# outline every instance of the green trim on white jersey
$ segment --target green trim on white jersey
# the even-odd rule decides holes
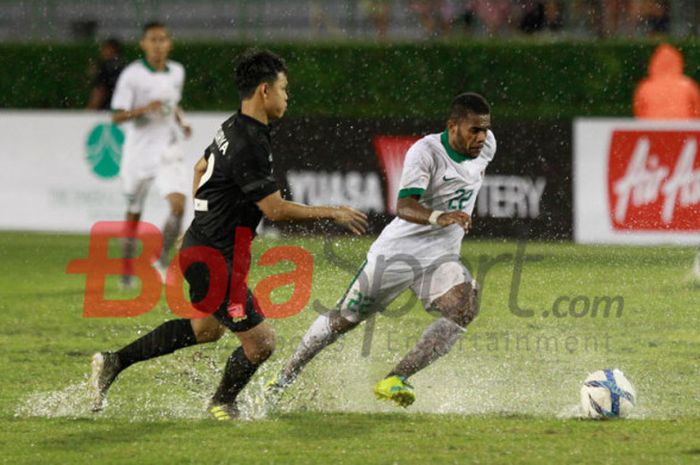
[[[456,162],[460,163],[466,160],[470,159],[470,157],[461,154],[452,148],[449,143],[448,132],[446,129],[441,135],[440,140],[449,157]]]
[[[401,189],[398,194],[399,199],[412,196],[417,196],[421,197],[424,193],[426,189],[420,188],[404,188],[406,189]]]
[[[165,68],[162,70],[158,70],[151,65],[146,59],[147,58],[143,57],[141,59],[142,64],[150,71],[154,73],[163,72],[169,72],[170,70],[166,61]]]

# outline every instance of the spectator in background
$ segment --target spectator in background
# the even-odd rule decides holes
[[[641,0],[639,7],[639,14],[637,18],[638,28],[643,32],[651,36],[667,34],[670,29],[670,5],[668,1],[656,0]]]
[[[671,15],[671,2],[667,0],[575,0],[572,5],[574,14],[588,16],[589,26],[596,32],[599,37],[634,37],[642,35],[656,35],[668,33],[670,29]]]
[[[602,38],[609,37],[616,37],[620,35],[627,35],[630,31],[631,18],[630,5],[631,0],[575,0],[573,3],[573,9],[577,14],[587,16],[589,21],[588,25],[597,36]]]
[[[545,9],[542,2],[524,2],[528,5],[522,5],[523,13],[519,26],[521,31],[528,34],[543,30],[545,26]]]
[[[499,35],[505,29],[509,28],[512,12],[512,4],[510,0],[481,0],[479,1],[471,0],[466,2],[465,11],[463,17],[468,28],[476,18],[485,28],[487,36]]]
[[[342,32],[338,27],[337,21],[332,12],[333,5],[328,2],[317,0],[311,3],[309,7],[309,21],[314,33],[314,35],[319,36],[325,35],[330,36],[341,36]]]
[[[635,116],[639,118],[672,119],[692,119],[700,117],[700,91],[696,82],[683,74],[683,58],[681,53],[673,47],[667,44],[662,44],[657,47],[649,63],[649,76],[640,83],[635,92],[633,104]],[[696,277],[700,280],[700,248],[696,255],[693,270]]]
[[[417,16],[423,28],[427,33],[429,37],[437,37],[441,35],[445,35],[449,32],[454,13],[450,2],[443,0],[417,0],[412,2],[410,6]]]
[[[700,90],[696,82],[683,74],[684,63],[682,54],[669,44],[662,44],[657,47],[649,62],[649,75],[639,83],[634,95],[633,106],[634,115],[639,118],[674,119],[688,119],[700,117]]]
[[[362,0],[360,3],[360,8],[363,13],[373,24],[377,33],[378,38],[381,39],[385,38],[388,30],[391,13],[391,0]]]
[[[527,0],[520,0],[519,5],[522,12],[522,16],[520,22],[520,30],[528,34],[545,30],[556,31],[562,28],[563,22],[562,5],[560,1],[554,0],[541,1]]]
[[[630,21],[629,14],[631,0],[607,0],[596,2],[600,4],[600,10],[602,13],[602,30],[598,31],[601,37],[614,37],[628,29]]]
[[[91,69],[92,87],[86,108],[92,110],[108,110],[117,80],[121,72],[125,66],[125,62],[123,58],[123,45],[118,39],[110,38],[102,42],[100,49],[100,60],[98,64]]]

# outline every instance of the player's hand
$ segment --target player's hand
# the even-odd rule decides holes
[[[190,125],[186,124],[182,124],[181,127],[181,128],[186,139],[188,139],[191,137],[192,133],[192,128]]]
[[[437,221],[438,225],[444,227],[453,224],[459,224],[464,230],[466,234],[468,231],[472,221],[470,215],[462,211],[454,211],[450,212],[444,213],[438,217]]]
[[[344,207],[339,207],[334,210],[334,221],[338,224],[343,226],[355,234],[360,235],[364,233],[368,226],[367,217],[365,214],[350,207],[342,206]]]
[[[163,107],[163,103],[162,102],[158,100],[154,100],[144,107],[144,112],[147,113],[156,113],[161,111]]]

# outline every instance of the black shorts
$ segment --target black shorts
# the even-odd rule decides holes
[[[264,319],[256,299],[249,288],[246,288],[246,296],[243,308],[235,303],[229,302],[232,265],[232,257],[223,257],[226,263],[226,276],[214,277],[217,282],[226,286],[226,292],[222,302],[212,314],[216,319],[233,332],[243,332],[251,329],[261,323]],[[197,304],[202,302],[208,294],[212,278],[208,267],[204,262],[194,261],[184,272],[184,277],[190,285],[189,296],[194,307],[199,310],[211,313],[212,309],[198,308]],[[185,235],[181,251],[183,252],[190,247],[197,246],[208,246],[196,238],[188,231]]]

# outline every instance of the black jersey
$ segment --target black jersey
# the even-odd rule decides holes
[[[202,177],[194,199],[195,217],[188,231],[201,241],[219,250],[227,260],[230,260],[235,238],[235,227],[248,227],[254,232],[262,218],[262,212],[255,203],[279,189],[273,176],[270,131],[268,126],[250,117],[237,112],[222,124],[212,143],[206,150],[204,156],[207,161],[207,169]]]

